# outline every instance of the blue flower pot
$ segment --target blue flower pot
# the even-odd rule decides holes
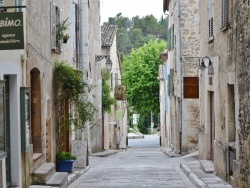
[[[74,160],[62,160],[64,161],[57,160],[57,172],[70,172],[70,174],[73,170],[73,164]]]

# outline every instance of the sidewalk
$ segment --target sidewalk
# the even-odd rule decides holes
[[[165,154],[171,157],[182,157],[187,162],[184,164],[180,164],[180,167],[187,177],[193,183],[196,188],[233,188],[230,184],[226,182],[219,177],[214,174],[214,167],[212,162],[207,160],[199,160],[198,153],[198,151],[195,152],[191,154],[189,154],[185,156],[181,156],[178,154],[174,154],[170,148],[165,148],[163,151]]]

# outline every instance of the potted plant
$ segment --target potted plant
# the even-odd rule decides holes
[[[67,41],[70,37],[69,34],[65,34],[64,36],[63,34],[63,43],[67,43]]]
[[[77,158],[74,154],[73,156],[70,152],[61,151],[57,156],[57,172],[72,172],[74,165],[73,167],[74,160],[78,159]]]

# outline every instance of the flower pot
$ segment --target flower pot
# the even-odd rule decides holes
[[[57,160],[57,172],[72,172],[73,170],[73,166],[74,168],[73,164],[74,160]]]

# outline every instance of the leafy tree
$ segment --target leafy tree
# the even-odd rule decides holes
[[[128,51],[129,53],[131,48],[130,46],[130,42],[128,33],[119,33],[117,36],[117,45],[118,51],[125,53],[123,54],[128,54]]]
[[[133,29],[129,35],[130,40],[132,44],[131,43],[132,48],[136,49],[140,47],[144,44],[145,40],[146,40],[143,34],[141,29],[136,28],[134,29]]]
[[[147,114],[151,112],[159,113],[159,81],[157,80],[158,72],[158,67],[161,63],[159,59],[159,55],[166,47],[166,42],[162,40],[152,40],[145,44],[136,50],[132,50],[132,51],[128,56],[124,57],[123,68],[124,72],[122,78],[123,83],[126,87],[126,95],[130,106],[133,106],[136,111],[141,114]]]

